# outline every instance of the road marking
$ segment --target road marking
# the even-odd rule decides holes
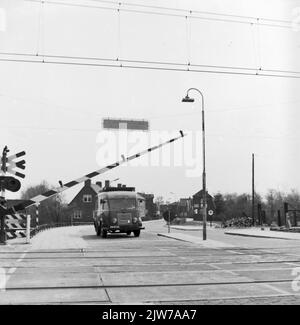
[[[27,251],[25,251],[17,261],[17,262],[21,262],[23,260],[27,253]]]
[[[6,278],[6,282],[8,282],[11,277],[15,272],[17,269],[17,267],[12,267],[14,268],[9,268],[7,274],[8,272],[8,274]],[[28,249],[27,249],[16,262],[19,263],[23,260],[26,255],[28,251]]]

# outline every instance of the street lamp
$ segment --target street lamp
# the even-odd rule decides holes
[[[207,219],[207,207],[206,186],[206,177],[205,156],[205,126],[204,105],[204,97],[202,93],[199,89],[195,88],[189,88],[185,97],[181,100],[186,103],[191,103],[195,101],[194,98],[189,97],[189,95],[190,91],[194,91],[198,92],[201,96],[202,102],[202,131],[203,151],[203,170],[202,179],[203,199],[203,240],[207,239],[206,227]]]

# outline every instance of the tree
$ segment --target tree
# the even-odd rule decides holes
[[[65,209],[64,198],[59,194],[55,196],[47,199],[40,204],[39,209],[39,224],[57,223],[61,222],[63,210]],[[46,181],[42,181],[40,184],[32,186],[27,187],[26,189],[21,192],[21,199],[28,200],[38,195],[50,190],[52,187]],[[35,215],[35,207],[29,207],[28,211],[31,215]]]
[[[266,202],[267,220],[270,225],[273,222],[277,222],[277,211],[280,210],[282,211],[283,206],[285,198],[285,194],[277,190],[271,189],[269,189],[265,197],[266,198]]]
[[[155,204],[157,205],[158,209],[160,205],[164,204],[163,196],[157,196],[155,199]]]
[[[290,205],[292,209],[300,210],[300,196],[299,192],[295,189],[292,189],[290,193],[288,193],[285,197],[285,201]]]
[[[216,219],[224,221],[226,218],[226,203],[224,197],[221,193],[218,193],[214,195],[214,201],[216,209]]]

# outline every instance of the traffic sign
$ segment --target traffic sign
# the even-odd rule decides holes
[[[124,129],[131,130],[144,131],[148,131],[149,129],[149,122],[145,120],[135,120],[115,119],[103,119],[103,128],[106,129]]]
[[[6,172],[8,173],[16,176],[21,178],[25,178],[25,174],[15,171],[15,168],[18,168],[24,170],[26,161],[24,160],[23,160],[16,162],[14,160],[19,158],[25,155],[27,153],[24,151],[20,152],[16,154],[6,157],[7,152],[9,152],[9,150],[5,147],[3,153],[3,157],[2,155],[1,160],[2,166],[1,164],[1,169],[5,174]]]
[[[211,216],[215,213],[214,212],[213,210],[209,210],[208,213],[209,216]]]

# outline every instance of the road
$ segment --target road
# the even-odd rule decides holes
[[[106,239],[97,237],[92,226],[68,227],[49,230],[40,233],[27,245],[12,241],[10,245],[0,247],[0,270],[2,270],[2,284],[5,272],[6,288],[1,290],[0,285],[0,304],[175,304],[296,304],[300,304],[300,291],[293,289],[292,284],[297,287],[296,274],[291,274],[295,268],[300,268],[300,240],[289,240],[242,237],[226,235],[222,229],[208,229],[208,237],[219,243],[223,243],[224,247],[215,248],[196,243],[176,240],[156,235],[168,232],[163,221],[151,221],[145,223],[146,228],[139,238],[123,235],[113,235]],[[201,238],[200,231],[184,231],[171,229],[172,233],[179,233]]]

